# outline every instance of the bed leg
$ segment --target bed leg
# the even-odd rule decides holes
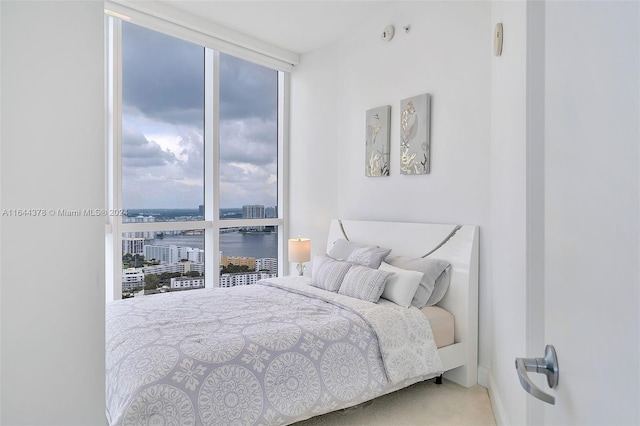
[[[442,379],[443,375],[442,374],[440,375],[439,376],[435,378],[435,384],[440,385],[442,384]]]

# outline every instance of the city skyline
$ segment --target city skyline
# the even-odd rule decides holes
[[[195,207],[160,207],[156,206],[148,207],[130,207],[123,210],[130,211],[155,210],[176,210],[195,211],[199,211],[204,205],[198,205]],[[265,209],[270,208],[277,208],[277,205],[272,205],[256,203],[251,203],[249,204],[244,204],[240,206],[224,207],[220,207],[219,210],[238,210],[242,211],[245,206],[258,205],[263,206]]]
[[[123,262],[122,267],[122,297],[132,297],[137,289],[146,288],[153,294],[159,291],[170,291],[202,288],[204,284],[204,264],[206,260],[204,248],[188,245],[196,240],[203,245],[204,234],[193,231],[165,231],[161,232],[149,231],[123,232],[122,245]],[[225,242],[221,241],[219,256],[219,286],[224,287],[254,284],[258,279],[277,276],[278,263],[277,252],[274,256],[265,254],[271,250],[263,246],[264,251],[260,256],[247,256],[247,246],[230,245],[234,248],[228,251],[223,248]],[[132,216],[127,213],[123,219],[124,223],[148,223],[199,220],[204,214],[204,205],[198,205],[197,208],[171,208],[131,209]],[[220,217],[227,215],[249,219],[275,217],[277,213],[277,206],[268,206],[253,203],[234,208],[220,208]],[[239,233],[250,231],[268,231],[266,226],[254,226],[249,228],[226,228]],[[224,270],[229,265],[245,265],[248,269],[244,271]],[[158,273],[179,273],[180,277],[163,278]],[[182,239],[186,237],[191,241],[172,242],[172,237]],[[188,275],[190,271],[198,272],[201,276],[195,277]],[[150,284],[146,277],[157,275]],[[147,289],[140,294],[148,294]],[[266,234],[259,232],[257,236]],[[225,236],[230,235],[224,231]]]
[[[202,288],[204,284],[205,262],[212,261],[206,259],[204,249],[192,246],[188,244],[202,239],[202,235],[190,235],[185,239],[183,235],[172,237],[180,239],[180,243],[144,238],[123,238],[123,259],[121,281],[123,297],[131,297],[142,288],[148,288],[141,295],[161,292]],[[254,284],[258,279],[277,276],[278,262],[277,253],[269,254],[269,248],[263,244],[259,254],[249,255],[245,252],[246,247],[231,244],[232,249],[227,250],[222,247],[219,252],[219,286],[224,287]],[[268,234],[251,234],[250,239],[257,238],[264,243]],[[247,269],[227,269],[231,265],[242,266]],[[146,279],[150,276],[155,276],[151,282]],[[246,242],[254,247],[254,243]],[[147,287],[153,285],[153,289]],[[171,240],[172,236],[166,237]]]

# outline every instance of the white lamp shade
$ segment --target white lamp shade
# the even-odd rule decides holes
[[[311,243],[310,239],[306,238],[297,238],[293,239],[289,239],[288,243],[289,261],[298,263],[310,261],[311,257]]]

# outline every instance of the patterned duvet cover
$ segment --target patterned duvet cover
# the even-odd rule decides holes
[[[260,281],[255,285],[168,293],[112,302],[107,307],[106,353],[107,417],[110,425],[275,425],[288,424],[314,416],[355,405],[441,373],[441,365],[429,323],[416,308],[406,309],[384,300],[374,304],[312,287],[304,277],[286,277]]]

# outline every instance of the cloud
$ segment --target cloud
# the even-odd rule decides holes
[[[132,168],[144,168],[158,166],[162,166],[175,163],[176,159],[175,155],[169,151],[163,149],[157,142],[148,140],[142,133],[129,127],[124,127],[122,137],[122,160],[123,168],[127,169]]]
[[[167,148],[163,149],[158,142],[147,139],[139,130],[123,125],[122,184],[123,204],[124,208],[194,208],[203,203],[203,192],[204,174],[203,153],[201,137],[193,131],[186,131],[177,136],[178,142],[175,146],[181,151],[177,154]]]
[[[220,203],[222,208],[237,207],[247,204],[262,204],[266,206],[275,206],[277,203],[277,163],[272,163],[262,166],[258,166],[253,164],[233,162],[222,164],[221,171]]]
[[[203,203],[204,179],[204,48],[188,42],[132,24],[123,22],[123,206],[130,208],[194,208]],[[273,206],[277,203],[277,72],[259,65],[220,53],[220,166],[221,182],[220,194],[222,207],[236,207],[255,203]]]
[[[136,106],[147,116],[174,123],[202,124],[204,113],[204,48],[186,41],[135,25],[123,22],[122,68],[123,72],[123,104]]]
[[[229,120],[221,121],[220,138],[220,154],[222,162],[245,162],[260,165],[268,164],[277,160],[277,123],[273,120],[269,121],[253,118],[254,119],[234,120]]]
[[[204,167],[204,145],[202,135],[193,129],[189,129],[182,132],[178,143],[181,149],[180,153],[181,163],[181,175],[186,178],[199,177],[202,182]]]
[[[225,54],[220,53],[220,111],[221,119],[258,118],[275,121],[277,117],[277,95],[278,91],[277,82],[277,71]]]
[[[146,115],[160,120],[175,123],[202,124],[204,116],[204,48],[195,44],[129,23],[124,22],[123,27],[123,103],[137,107]],[[275,120],[277,115],[277,71],[220,52],[220,119],[261,118],[267,120]]]
[[[275,206],[277,202],[277,124],[275,120],[264,120],[255,118],[240,120],[226,120],[221,123],[220,150],[221,161],[220,172],[220,201],[221,207],[238,207],[245,204],[262,204],[266,206]]]
[[[199,205],[203,204],[203,192],[202,185],[191,185],[191,181],[171,180],[164,179],[158,180],[152,180],[138,179],[135,185],[131,185],[123,189],[123,206],[125,209],[144,208],[186,208],[197,209]]]

